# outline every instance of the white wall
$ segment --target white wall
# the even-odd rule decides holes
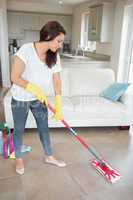
[[[120,61],[120,50],[122,38],[122,34],[123,20],[125,8],[126,6],[131,5],[133,4],[133,0],[126,0],[120,1],[118,0],[118,3],[116,0],[116,10],[115,15],[114,32],[112,46],[112,50],[111,63],[111,67],[115,72],[117,78],[118,74],[118,70],[120,69],[121,66],[120,65],[119,59]]]
[[[122,1],[117,3],[116,4],[116,10],[115,14],[114,27],[114,31],[112,45],[112,50],[111,63],[111,67],[115,72],[117,76],[118,66],[119,59],[120,47],[121,39],[122,25],[123,21],[124,7],[124,2]]]
[[[81,26],[82,14],[83,12],[87,12],[88,10],[88,3],[84,3],[80,5],[75,8],[73,14],[73,23],[72,28],[73,26],[72,31],[72,48],[75,49],[76,49],[79,43],[80,43],[81,31]]]
[[[5,87],[9,87],[10,85],[10,80],[9,76],[10,78],[9,71],[9,61],[8,44],[8,37],[7,22],[7,18],[6,5],[7,7],[6,3],[6,0],[1,0],[0,3],[0,54],[1,66],[2,78],[3,86]]]
[[[8,10],[21,11],[28,11],[35,12],[52,13],[57,13],[68,14],[72,14],[73,10],[71,6],[66,6],[57,4],[53,4],[49,5],[51,4],[41,3],[35,3],[31,2],[33,3],[27,2],[21,2],[13,0],[9,0],[7,6]]]

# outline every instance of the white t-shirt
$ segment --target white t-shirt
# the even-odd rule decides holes
[[[43,92],[47,95],[49,88],[49,86],[52,80],[53,73],[60,72],[61,70],[60,58],[58,54],[57,57],[57,61],[55,65],[51,68],[47,68],[49,67],[44,63],[42,62],[38,56],[33,43],[26,43],[28,44],[24,44],[15,54],[17,56],[25,63],[25,68],[23,74],[22,72],[22,77],[25,81],[26,80],[31,83],[35,84],[45,91]],[[28,92],[23,88],[15,84],[13,84],[11,88],[11,91],[13,98],[19,101],[30,101],[38,99],[35,96]]]

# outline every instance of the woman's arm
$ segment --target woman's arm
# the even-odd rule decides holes
[[[44,93],[44,92],[41,88],[36,85],[32,83],[30,83],[22,78],[22,73],[24,72],[25,66],[24,62],[20,59],[19,58],[18,56],[15,56],[12,66],[11,75],[11,81],[17,85],[24,88],[27,91],[31,93],[36,96],[39,101],[43,103],[45,102],[46,106],[47,104],[47,98]]]
[[[59,120],[63,119],[62,108],[61,93],[61,84],[60,73],[58,72],[56,73],[54,73],[53,76],[53,81],[55,93],[55,113],[53,117],[55,120]]]
[[[24,80],[21,76],[25,68],[25,65],[23,61],[17,56],[15,56],[13,60],[11,72],[11,81],[17,85],[22,87],[25,88],[26,88],[26,87],[28,83],[28,81]]]
[[[58,72],[56,73],[54,73],[53,76],[53,82],[55,93],[55,95],[61,95],[61,84],[60,73]]]

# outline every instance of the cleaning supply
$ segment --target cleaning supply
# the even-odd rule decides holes
[[[9,138],[9,143],[10,149],[10,153],[12,153],[16,150],[14,150],[13,138],[13,134],[11,130],[10,129]]]
[[[25,89],[27,89],[25,90],[31,93],[36,96],[39,101],[43,103],[44,101],[47,106],[47,98],[44,93],[42,89],[36,85],[31,83],[28,83]]]
[[[6,130],[5,128],[3,131],[3,155],[6,160],[8,157],[8,140]]]
[[[2,154],[5,159],[11,158],[9,159],[15,159],[15,151],[13,141],[13,134],[12,130],[8,127],[6,123],[2,123],[1,125],[0,123],[0,154]],[[28,146],[23,144],[21,147],[21,151],[23,154],[26,153],[33,151],[32,150],[31,146]]]
[[[8,146],[9,150],[9,158],[11,159],[15,159],[15,151],[13,141],[13,134],[11,130],[10,129],[9,140],[9,148]]]
[[[84,148],[88,150],[95,158],[94,160],[91,160],[91,164],[97,171],[101,173],[108,182],[113,183],[120,179],[121,177],[120,173],[115,169],[113,169],[111,165],[97,154],[92,147],[91,147],[79,136],[78,135],[74,129],[69,126],[67,122],[63,119],[61,121],[64,125],[65,127],[69,129],[72,135],[75,136],[76,139],[82,144]],[[55,113],[55,111],[53,107],[48,103],[48,107],[51,112]]]
[[[21,152],[24,154],[32,151],[32,147],[30,146],[24,145],[24,143],[21,147]]]
[[[8,137],[10,129],[9,128],[6,123],[1,123],[0,126],[1,135],[2,145],[2,155],[3,155],[5,159],[7,159],[9,155],[9,150],[8,146],[9,144]]]
[[[2,123],[4,124],[0,124],[0,129],[2,133],[3,147],[2,145],[3,152],[2,150],[4,158],[7,159],[9,157],[10,157],[14,158],[15,156],[14,147],[13,140],[13,136],[11,131],[7,125],[6,123]]]
[[[0,132],[0,155],[4,154],[3,153],[3,134],[1,130]]]
[[[110,164],[108,164],[108,162],[104,160],[100,160],[100,162],[97,160],[92,160],[91,163],[92,166],[100,173],[111,183],[115,183],[116,181],[120,179],[120,174],[117,170],[112,168]]]
[[[3,131],[5,128],[7,135],[9,132],[9,128],[6,123],[1,123],[0,126],[0,131]]]
[[[32,151],[32,147],[30,146],[28,146],[23,144],[21,147],[21,153],[23,154],[28,153]],[[11,159],[15,159],[15,151],[14,150],[11,154],[10,152],[9,158]]]

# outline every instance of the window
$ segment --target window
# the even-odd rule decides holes
[[[133,84],[133,6],[127,6],[125,9],[124,17],[123,22],[122,37],[121,41],[120,54],[119,66],[118,73],[118,81],[123,82],[132,82]]]
[[[78,47],[82,49],[83,50],[87,50],[92,51],[92,52],[96,50],[96,41],[90,41],[88,40],[89,30],[90,16],[90,12],[85,12],[87,13],[83,13],[82,16],[81,31],[81,37],[80,41],[81,41],[79,45],[78,43]],[[96,21],[94,24],[93,31],[96,31],[96,23],[95,25]]]
[[[80,43],[81,47],[87,47],[88,45],[88,30],[89,26],[88,28],[89,24],[89,12],[85,13],[84,12],[82,16],[81,31],[81,45]]]

